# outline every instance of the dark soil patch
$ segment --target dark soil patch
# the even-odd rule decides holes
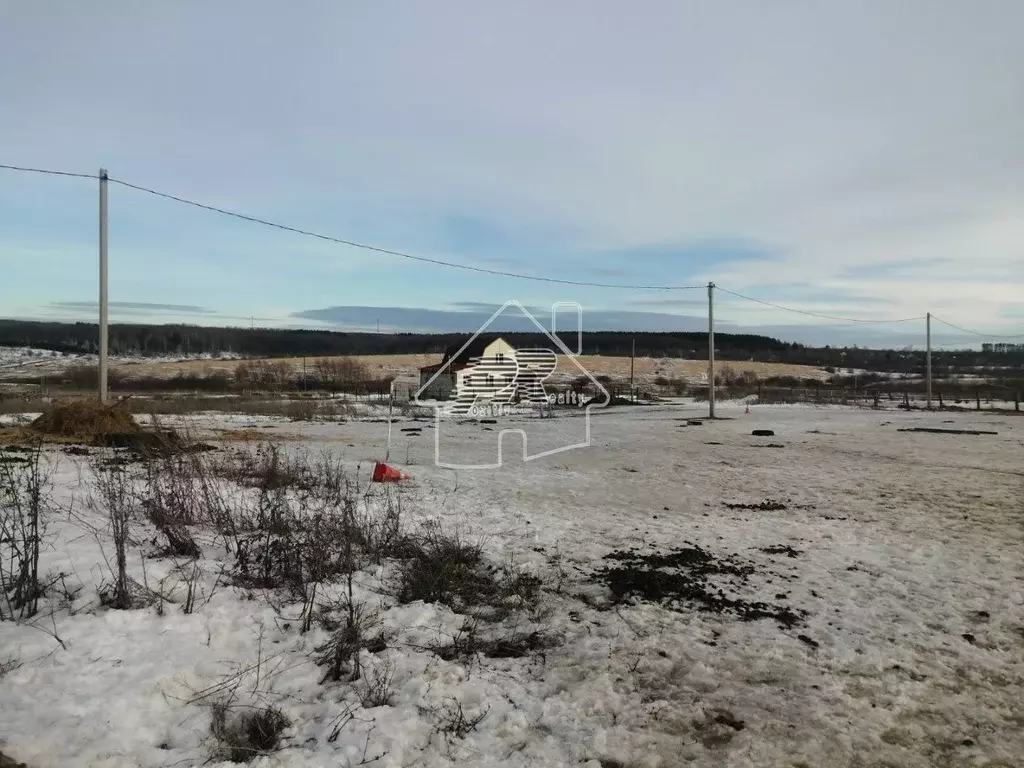
[[[786,606],[728,596],[720,585],[709,582],[710,576],[725,582],[734,590],[744,585],[748,577],[755,572],[754,564],[742,560],[736,555],[716,556],[694,544],[666,553],[639,554],[635,551],[614,551],[604,557],[617,563],[594,573],[594,580],[608,587],[616,600],[621,601],[631,598],[660,604],[669,609],[680,611],[690,608],[708,612],[734,616],[742,621],[773,619],[788,629],[801,623],[806,612]]]
[[[35,449],[31,447],[11,444],[2,449],[5,453],[18,453],[29,454],[33,453]]]
[[[614,396],[610,396],[606,404],[607,407],[614,406],[633,406],[640,405],[640,403],[631,401],[630,399],[615,395]],[[585,403],[585,405],[601,405],[603,398],[600,394]]]
[[[770,499],[757,503],[724,503],[725,507],[732,510],[774,511],[781,511],[789,509],[784,503]]]
[[[715,709],[711,714],[712,721],[718,724],[727,726],[736,731],[742,731],[745,727],[744,721],[737,719],[730,710],[722,709]]]
[[[6,464],[10,465],[17,464],[29,464],[31,460],[27,457],[14,455],[15,456],[8,456],[0,455],[0,464]]]
[[[754,429],[751,434],[754,436],[763,436],[768,437],[776,435],[773,430],[763,429]]]
[[[757,448],[784,448],[785,446],[781,444],[773,443],[766,444],[755,444],[750,447]]]
[[[769,554],[774,554],[776,555],[783,554],[790,558],[797,558],[802,552],[793,548],[788,545],[774,545],[772,546],[760,548],[760,551]]]
[[[553,647],[556,643],[552,638],[539,632],[534,632],[527,634],[518,634],[481,643],[481,651],[485,656],[493,658],[521,658],[544,650]]]
[[[916,427],[914,428],[902,428],[897,430],[900,432],[914,432],[940,434],[986,435],[998,435],[998,432],[993,431],[977,430],[931,428]]]
[[[74,456],[89,456],[92,452],[86,446],[79,446],[71,445],[73,446],[68,446],[63,449],[63,453]]]
[[[165,457],[186,453],[195,453],[218,450],[215,446],[202,443],[188,443],[176,432],[171,429],[161,431],[147,431],[105,434],[98,436],[94,442],[96,446],[126,449],[138,459]]]

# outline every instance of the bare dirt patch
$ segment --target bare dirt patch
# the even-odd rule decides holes
[[[742,621],[773,619],[786,629],[802,624],[806,611],[782,605],[727,596],[724,588],[737,592],[755,572],[755,565],[734,555],[715,556],[694,543],[663,555],[659,553],[640,554],[635,551],[617,550],[604,557],[618,563],[595,572],[595,580],[606,585],[617,600],[634,599],[656,603],[673,610],[682,611],[690,609],[732,616]]]

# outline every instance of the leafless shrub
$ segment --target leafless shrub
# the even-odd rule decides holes
[[[18,461],[0,461],[0,619],[28,618],[36,614],[41,590],[39,582],[39,560],[41,544],[45,534],[45,523],[42,513],[48,502],[51,477],[42,463],[42,451],[39,443],[23,448]]]
[[[512,611],[533,606],[539,601],[541,580],[510,563],[500,570],[484,558],[482,543],[469,543],[456,534],[445,533],[438,524],[428,527],[419,539],[410,540],[408,556],[399,566],[397,597],[402,604],[418,600],[443,603],[458,611],[472,610],[478,616],[501,620]]]
[[[316,402],[311,400],[301,400],[288,403],[285,410],[285,415],[293,421],[314,421],[318,415],[318,406]]]
[[[196,453],[183,453],[154,459],[145,464],[145,485],[143,489],[144,506],[155,510],[163,517],[183,525],[193,525],[203,520],[205,516],[200,481],[205,469],[203,457]]]
[[[435,732],[444,735],[447,741],[453,738],[462,740],[483,721],[489,712],[489,708],[471,716],[466,714],[462,702],[453,697],[441,707],[433,712],[436,718],[435,727]]]
[[[201,557],[201,552],[187,526],[195,524],[202,514],[202,494],[197,486],[195,474],[191,470],[196,461],[194,455],[165,457],[146,462],[146,473],[140,501],[148,519],[165,538],[168,544],[158,554],[195,558]]]
[[[390,660],[386,660],[374,666],[363,677],[363,684],[359,690],[360,700],[364,708],[371,708],[390,705],[395,693],[393,685],[395,666]]]
[[[457,609],[480,604],[499,593],[499,585],[493,568],[484,560],[482,544],[465,542],[458,534],[446,534],[438,524],[428,527],[400,567],[397,597],[402,604],[418,600],[443,603]]]
[[[258,507],[254,516],[240,520],[236,542],[235,567],[237,581],[245,586],[268,589],[286,588],[309,604],[315,596],[307,595],[307,585],[314,585],[352,570],[352,560],[347,556],[354,531],[344,515],[335,515],[331,509],[311,510],[278,497]]]
[[[282,361],[277,362],[266,360],[251,360],[239,363],[235,370],[235,381],[237,386],[244,389],[269,390],[282,390],[287,388],[292,384],[294,377],[294,371],[291,365]]]
[[[364,603],[356,603],[349,600],[346,595],[342,602],[344,617],[340,624],[334,623],[332,635],[329,640],[315,649],[315,659],[318,665],[325,667],[325,674],[320,683],[328,681],[335,682],[345,680],[353,681],[360,679],[362,671],[359,654],[364,649],[374,652],[382,651],[386,646],[386,640],[381,632],[373,633],[380,623],[379,615]]]
[[[216,744],[212,758],[238,763],[248,762],[258,756],[272,752],[279,748],[282,734],[292,723],[282,710],[274,706],[254,707],[243,707],[224,700],[212,704],[210,730]]]
[[[103,604],[116,609],[128,609],[147,605],[160,599],[159,594],[130,578],[127,573],[127,552],[129,544],[136,544],[131,536],[139,494],[135,479],[126,467],[98,453],[91,458],[90,466],[93,488],[88,500],[89,507],[107,518],[114,547],[113,561],[108,560],[107,564],[111,574],[111,582],[100,587],[100,599]],[[101,539],[97,530],[97,541]]]
[[[198,563],[193,561],[180,568],[182,579],[186,589],[186,595],[181,607],[184,614],[189,615],[194,612],[199,589],[203,572]]]
[[[400,491],[392,486],[386,486],[380,494],[364,499],[364,507],[359,511],[354,513],[354,525],[356,529],[356,537],[368,562],[377,563],[389,558],[403,558],[415,555],[416,549],[414,540],[406,533],[402,511],[402,500]]]
[[[479,656],[494,658],[520,658],[535,654],[541,654],[546,650],[559,644],[560,639],[538,630],[530,631],[503,628],[497,633],[488,633],[483,625],[474,618],[468,618],[447,643],[438,642],[427,647],[440,658],[447,661],[458,661],[471,664]]]
[[[189,531],[187,527],[169,518],[161,511],[157,509],[148,509],[147,513],[148,519],[167,540],[167,545],[158,553],[165,555],[198,558],[202,555],[201,550]]]
[[[0,660],[0,679],[3,679],[6,675],[22,666],[22,662],[15,657],[11,656]]]
[[[451,642],[446,643],[436,642],[428,648],[439,657],[446,661],[458,660],[463,661],[472,661],[481,650],[480,628],[479,621],[474,618],[467,618],[451,638]]]
[[[350,391],[368,382],[371,378],[368,368],[358,360],[346,357],[324,358],[317,360],[314,365],[315,381],[320,388],[329,391]]]

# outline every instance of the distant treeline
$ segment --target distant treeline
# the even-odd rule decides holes
[[[249,357],[317,356],[426,353],[441,354],[447,347],[461,345],[467,338],[466,334],[358,333],[296,329],[236,328],[176,325],[115,324],[110,326],[110,347],[112,354],[149,356],[217,354],[229,353]],[[716,333],[716,355],[723,361],[758,361],[903,372],[923,372],[926,354],[919,350],[868,349],[855,347],[811,347],[754,334]],[[582,342],[582,353],[629,357],[634,343],[637,356],[703,359],[707,356],[707,334],[696,332],[584,332]],[[68,353],[96,353],[98,333],[96,324],[0,320],[0,346],[26,346]],[[972,373],[979,367],[1019,369],[1024,365],[1024,350],[984,350],[934,351],[932,364],[936,374]],[[547,338],[543,334],[501,333],[514,347],[544,345]],[[564,338],[568,348],[575,348],[576,337]]]

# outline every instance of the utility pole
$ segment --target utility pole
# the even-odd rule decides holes
[[[98,368],[99,388],[99,398],[101,403],[107,403],[108,365],[108,225],[108,175],[106,169],[100,169],[99,174],[99,364]]]
[[[926,350],[926,397],[928,410],[932,410],[932,375],[931,352],[931,314],[929,311],[926,315],[926,337],[927,341]]]
[[[715,353],[714,330],[714,320],[713,299],[714,283],[709,281],[708,288],[708,325],[709,347],[708,377],[709,397],[709,418],[715,418]]]
[[[634,373],[635,349],[635,337],[632,338],[631,358],[630,379],[631,401],[635,402]]]

